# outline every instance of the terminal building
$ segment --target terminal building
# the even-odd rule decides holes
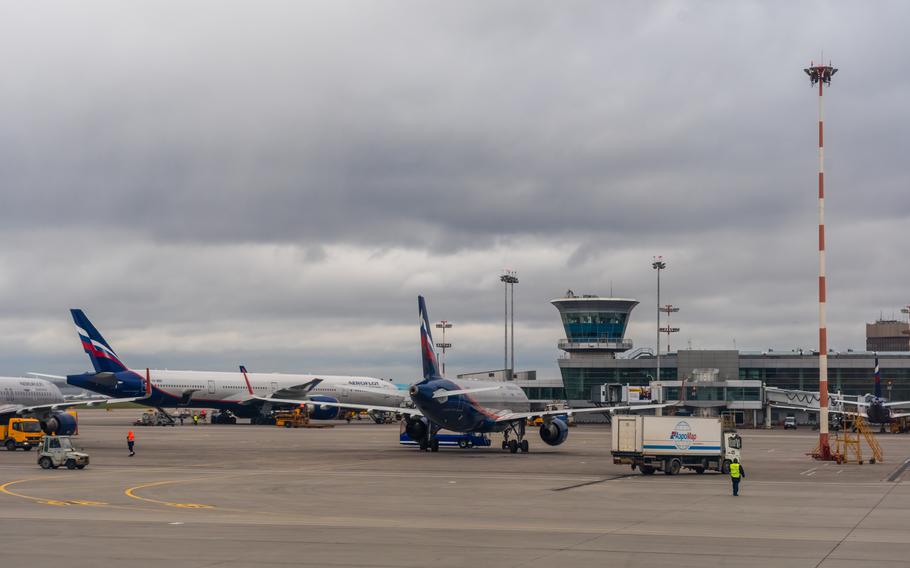
[[[638,301],[624,298],[605,298],[589,295],[577,296],[571,292],[551,302],[559,312],[566,335],[557,344],[564,353],[558,360],[566,400],[573,406],[581,407],[596,404],[605,384],[660,388],[651,396],[663,401],[677,400],[691,412],[698,413],[733,411],[739,423],[757,425],[769,419],[762,410],[765,400],[762,386],[808,391],[818,391],[818,352],[799,350],[781,351],[699,350],[685,349],[660,355],[660,379],[657,375],[657,359],[651,349],[636,349],[625,336],[627,324]],[[861,395],[871,392],[873,387],[874,352],[829,352],[829,390],[847,395]],[[878,353],[885,397],[894,400],[910,400],[910,352],[886,351]],[[774,410],[769,418],[775,422],[788,412]]]

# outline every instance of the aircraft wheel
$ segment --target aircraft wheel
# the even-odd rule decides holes
[[[502,444],[502,450],[504,450],[508,449],[509,445],[507,441],[503,439]]]
[[[520,443],[520,448],[522,452],[527,453],[529,452],[529,444],[527,440],[522,440]]]
[[[431,443],[431,451],[434,452],[438,452],[439,450],[439,441],[434,439]]]
[[[510,453],[514,454],[518,452],[519,446],[518,442],[515,440],[510,440],[508,444],[509,449]]]
[[[52,462],[50,458],[46,456],[42,457],[38,460],[38,462],[39,466],[43,469],[51,469],[52,465]]]

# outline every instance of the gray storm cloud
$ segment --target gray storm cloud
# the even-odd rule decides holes
[[[831,342],[836,348],[862,347],[863,323],[908,303],[906,235],[910,210],[905,154],[908,83],[902,73],[908,8],[902,3],[877,3],[875,11],[853,3],[493,3],[351,2],[246,4],[92,2],[73,6],[22,4],[3,7],[0,57],[6,78],[0,84],[0,173],[2,184],[0,275],[0,371],[80,370],[87,365],[71,335],[66,308],[83,306],[135,365],[231,368],[239,351],[261,368],[358,371],[408,378],[416,367],[415,295],[428,294],[432,316],[458,322],[451,368],[469,370],[500,365],[501,291],[497,275],[504,267],[518,269],[519,363],[554,376],[560,325],[548,301],[567,289],[640,298],[630,331],[637,345],[652,345],[653,254],[669,257],[664,300],[681,305],[679,345],[787,349],[815,344],[815,96],[801,70],[823,47],[841,70],[826,98]]]

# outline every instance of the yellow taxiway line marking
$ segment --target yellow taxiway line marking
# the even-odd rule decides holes
[[[192,503],[178,503],[152,499],[136,495],[135,492],[141,489],[169,484],[179,483],[187,481],[195,481],[193,480],[170,480],[148,483],[128,488],[124,492],[125,495],[131,498],[143,501],[175,507],[181,508],[200,509],[212,509],[216,507],[211,505]]]
[[[31,481],[47,479],[45,476],[41,478],[32,478],[17,480],[0,485],[0,492],[13,496],[33,501],[37,503],[55,506],[82,505],[91,506],[102,506],[107,504],[102,502],[83,500],[59,500],[37,497],[26,495],[9,490],[8,487],[16,484]]]

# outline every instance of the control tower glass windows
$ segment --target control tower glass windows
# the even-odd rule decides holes
[[[625,331],[628,313],[612,312],[563,312],[562,317],[567,339],[576,342],[593,342],[618,341],[622,340]]]

